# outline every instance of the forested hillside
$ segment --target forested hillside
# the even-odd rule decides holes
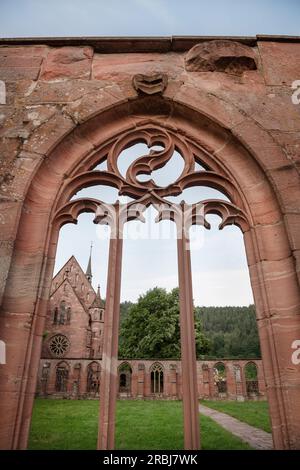
[[[120,342],[119,353],[120,357],[135,358],[180,358],[179,307],[178,289],[174,289],[168,294],[164,289],[156,288],[150,290],[139,298],[138,303],[124,302],[121,305]],[[255,315],[255,307],[251,305],[247,307],[195,307],[195,327],[197,356],[203,358],[260,358],[260,350]]]
[[[256,323],[255,310],[254,304],[247,307],[196,307],[196,317],[200,320],[204,334],[209,339],[210,345],[210,350],[209,355],[216,357],[231,357],[260,358],[260,349]]]

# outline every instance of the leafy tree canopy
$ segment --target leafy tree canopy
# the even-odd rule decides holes
[[[129,358],[180,358],[180,336],[179,313],[179,291],[177,287],[170,292],[157,287],[149,290],[144,295],[140,296],[136,304],[121,306],[121,318],[120,337],[119,356]],[[201,322],[199,318],[195,318],[195,328],[196,350],[197,355],[206,354],[209,350],[209,342],[201,330]]]

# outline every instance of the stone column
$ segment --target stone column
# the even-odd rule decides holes
[[[184,415],[184,446],[186,450],[195,450],[200,449],[199,405],[198,403],[197,380],[197,370],[195,340],[194,323],[194,315],[191,268],[190,251],[187,245],[188,241],[183,229],[177,240],[178,262],[179,283],[180,307],[181,354],[182,372],[183,409]]]
[[[104,324],[103,351],[102,356],[101,382],[100,391],[100,414],[99,423],[98,444],[97,448],[103,450],[110,450],[114,449],[115,432],[115,413],[118,383],[118,347],[119,325],[120,301],[121,277],[122,253],[122,238],[119,231],[119,206],[115,205],[116,210],[115,227],[110,223],[112,232],[110,240],[108,273],[106,297],[106,306]],[[95,220],[97,223],[97,215]]]
[[[145,393],[144,389],[145,375],[145,365],[141,363],[139,363],[137,367],[138,367],[137,376],[137,397],[139,398],[143,398]]]
[[[252,288],[255,302],[264,372],[271,419],[274,448],[278,450],[283,449],[300,449],[300,380],[299,365],[292,362],[292,343],[300,337],[299,305],[300,305],[299,287],[294,265],[294,261],[285,245],[286,240],[278,228],[278,223],[262,225],[244,233],[245,244]]]

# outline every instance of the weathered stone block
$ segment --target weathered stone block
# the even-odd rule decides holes
[[[267,85],[286,85],[290,87],[293,81],[300,79],[300,52],[299,43],[285,42],[259,41],[258,46],[262,62],[262,68],[265,79]]]
[[[67,79],[76,78],[84,78],[88,79],[90,77],[92,57],[93,57],[93,49],[90,47],[63,47],[51,49],[49,52],[42,67],[40,79],[43,80]]]
[[[196,45],[188,52],[185,58],[185,67],[188,72],[202,72],[213,71],[223,72],[231,74],[240,75],[247,70],[255,70],[257,67],[255,57],[255,53],[252,48],[237,42],[220,39],[218,40],[207,41]]]

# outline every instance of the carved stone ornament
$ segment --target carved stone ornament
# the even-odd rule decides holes
[[[200,224],[209,229],[210,226],[205,216],[212,213],[221,216],[220,230],[227,225],[233,224],[238,225],[243,232],[248,229],[247,215],[244,211],[243,203],[229,174],[221,170],[214,162],[210,155],[204,150],[176,132],[151,124],[124,133],[117,138],[105,152],[102,158],[107,162],[107,170],[97,170],[93,169],[78,174],[69,180],[62,199],[58,203],[58,208],[56,214],[56,220],[60,226],[69,222],[77,223],[78,215],[82,212],[95,212],[95,223],[106,224],[110,225],[113,231],[124,225],[127,221],[134,219],[144,221],[143,212],[151,203],[158,211],[157,222],[164,220],[182,221],[187,229],[191,225]],[[117,188],[120,196],[128,196],[134,200],[126,204],[120,204],[118,200],[112,205],[96,199],[85,198],[71,199],[78,190],[95,184],[109,186]],[[186,205],[183,200],[180,204],[171,203],[166,198],[180,195],[184,189],[195,186],[208,186],[220,191],[229,198],[231,202],[219,199],[201,200],[197,204]],[[176,149],[185,163],[181,173],[170,185],[161,187],[151,178],[152,172],[164,167],[170,160]],[[129,166],[124,176],[119,172],[118,159],[123,150],[138,142],[145,143],[149,149],[149,153],[136,158]],[[199,170],[195,168],[196,163],[205,164],[205,169]],[[149,180],[139,181],[139,175],[147,175]],[[157,145],[163,148],[159,150],[154,150],[150,148]],[[181,218],[184,212],[184,220]]]
[[[155,73],[150,75],[138,74],[133,77],[133,86],[136,91],[146,94],[150,95],[158,93],[162,93],[166,87],[168,82],[168,78],[166,74],[160,73]]]
[[[219,39],[219,40],[206,41],[196,45],[191,49],[190,49],[185,58],[185,67],[188,72],[204,72],[213,71],[222,72],[235,75],[240,75],[247,70],[256,70],[257,68],[254,51],[252,47],[237,42]]]

